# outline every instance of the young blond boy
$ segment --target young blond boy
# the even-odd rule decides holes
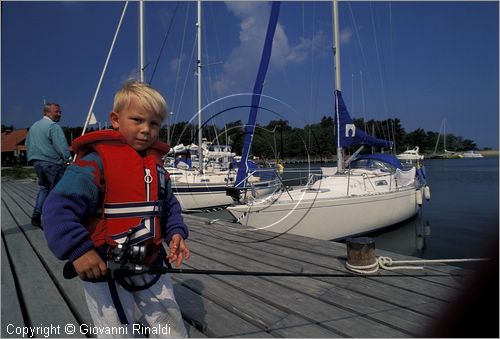
[[[179,266],[190,254],[185,242],[189,232],[183,221],[180,205],[171,190],[168,174],[163,168],[161,157],[168,152],[169,145],[158,141],[160,127],[167,111],[166,102],[156,90],[144,83],[133,81],[127,83],[116,93],[110,119],[113,130],[92,132],[74,140],[73,149],[78,155],[78,160],[68,168],[64,176],[47,198],[42,214],[45,235],[50,248],[58,258],[71,261],[76,272],[84,282],[85,295],[94,326],[102,328],[124,328],[117,336],[137,337],[139,327],[132,325],[138,322],[149,328],[163,328],[163,331],[150,331],[148,336],[163,336],[186,337],[187,335],[178,306],[175,300],[171,279],[166,275],[136,275],[115,281],[109,272],[106,261],[113,259],[118,244],[143,248],[146,256],[140,262],[147,266],[158,266],[163,264],[162,240],[168,245],[169,249],[165,259]]]

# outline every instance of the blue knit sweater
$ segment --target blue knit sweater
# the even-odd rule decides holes
[[[102,162],[97,153],[93,152],[80,159],[69,167],[62,178],[48,196],[43,207],[42,218],[45,236],[49,247],[58,259],[73,261],[94,247],[88,231],[85,225],[91,217],[99,215],[104,196],[104,179]],[[164,214],[161,227],[167,245],[174,234],[179,234],[186,240],[189,230],[183,221],[180,205],[173,193],[169,182],[164,204]]]
[[[47,117],[44,117],[32,125],[29,130],[25,143],[28,153],[28,161],[41,160],[59,164],[63,164],[65,162],[70,160],[71,156],[68,144],[62,129],[58,124]]]

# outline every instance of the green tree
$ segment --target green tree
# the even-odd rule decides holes
[[[1,127],[1,131],[2,133],[5,132],[11,131],[15,130],[15,127],[12,125],[8,125],[10,126],[4,125],[2,123]]]
[[[427,141],[428,135],[423,129],[419,128],[418,129],[407,134],[406,135],[403,140],[403,145],[399,145],[402,146],[400,150],[412,149],[416,146],[420,147],[419,148],[422,152],[426,149],[428,148],[428,139]]]

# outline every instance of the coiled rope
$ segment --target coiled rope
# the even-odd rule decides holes
[[[424,269],[424,266],[411,266],[409,265],[428,264],[441,264],[448,263],[471,262],[486,261],[490,259],[486,258],[476,258],[454,259],[442,259],[420,260],[400,260],[396,261],[389,257],[379,256],[373,264],[363,266],[353,265],[346,262],[345,266],[350,271],[362,274],[372,274],[378,272],[379,269],[391,270],[404,269]],[[405,266],[392,266],[394,265],[407,265]]]

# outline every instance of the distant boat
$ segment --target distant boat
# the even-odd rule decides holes
[[[237,156],[226,147],[226,151],[219,150],[216,145],[213,149],[204,142],[202,148],[204,153],[203,172],[198,171],[199,162],[195,155],[192,161],[191,156],[191,148],[196,152],[199,148],[195,145],[186,146],[180,145],[173,148],[175,152],[165,158],[164,166],[170,175],[173,193],[177,198],[183,210],[187,212],[192,211],[225,207],[233,202],[233,198],[226,193],[227,189],[234,186],[238,165]],[[253,165],[245,190],[254,198],[270,194],[279,188],[279,182],[276,177],[274,168],[264,168]]]
[[[473,150],[468,151],[464,152],[461,154],[463,158],[483,158],[484,156],[480,153]]]
[[[397,158],[400,160],[414,161],[418,160],[422,160],[424,159],[424,155],[419,154],[419,147],[417,146],[413,149],[404,151],[404,152],[397,155]]]
[[[398,223],[414,216],[419,210],[423,195],[420,184],[425,181],[416,181],[416,173],[423,174],[421,166],[403,170],[402,163],[392,154],[382,154],[358,155],[363,145],[391,148],[392,142],[374,138],[355,126],[348,112],[340,90],[340,64],[338,30],[338,3],[334,0],[335,60],[336,71],[335,92],[335,117],[337,129],[337,168],[322,168],[322,175],[312,174],[305,186],[279,192],[264,198],[230,206],[227,209],[239,223],[254,229],[260,229],[281,233],[289,233],[324,240],[334,240],[369,232]],[[351,158],[344,160],[344,148],[353,145],[362,145]],[[430,194],[427,186],[424,190]]]
[[[434,159],[456,159],[463,158],[461,154],[457,152],[447,150],[446,147],[446,119],[443,119],[440,128],[434,151],[429,157],[429,158]],[[442,153],[437,153],[437,151],[441,134],[441,130],[443,130],[443,144],[444,152]]]

